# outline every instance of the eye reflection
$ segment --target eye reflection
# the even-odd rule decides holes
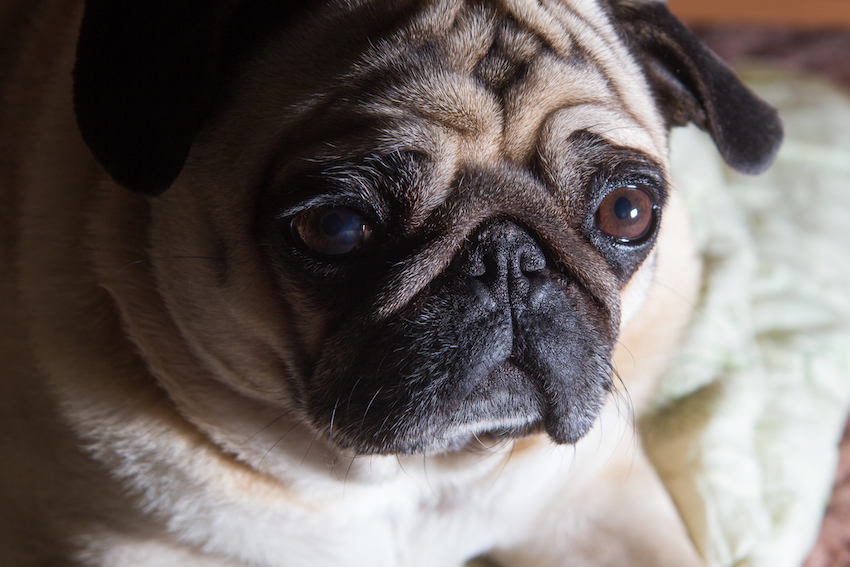
[[[363,248],[369,241],[372,233],[371,228],[362,216],[350,208],[337,206],[322,206],[302,212],[295,216],[290,224],[293,235],[312,251],[325,256],[341,256],[355,252]]]
[[[640,240],[646,236],[652,228],[656,209],[653,198],[647,189],[639,185],[627,185],[619,187],[607,195],[600,205],[597,213],[596,222],[599,229],[606,234],[615,238],[620,242],[627,243]]]

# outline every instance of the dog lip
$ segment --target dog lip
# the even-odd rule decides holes
[[[461,405],[472,406],[474,416],[479,410],[487,414],[481,419],[473,419],[457,425],[449,436],[453,438],[460,436],[481,445],[480,436],[484,435],[496,439],[508,437],[515,438],[545,431],[552,440],[559,444],[573,444],[583,437],[595,419],[596,410],[590,410],[593,417],[568,405],[555,394],[547,393],[543,379],[534,375],[514,352],[494,368],[482,380],[486,383],[476,385],[464,399]]]
[[[486,412],[486,416],[481,416],[467,421],[457,427],[466,431],[465,436],[472,430],[476,433],[496,432],[511,433],[518,428],[525,430],[534,424],[542,422],[544,404],[537,381],[519,362],[513,355],[509,355],[505,360],[495,366],[484,376],[479,379],[476,384],[463,399],[460,405],[473,408],[472,413]]]
[[[513,419],[507,418],[505,419],[472,423],[448,433],[447,437],[453,440],[447,448],[448,451],[472,448],[494,448],[501,442],[543,432],[542,422],[535,418],[519,418]]]

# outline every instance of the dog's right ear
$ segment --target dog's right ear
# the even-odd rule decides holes
[[[274,25],[281,25],[312,2],[293,0],[87,0],[79,37],[74,75],[74,105],[80,131],[95,158],[118,183],[141,194],[156,195],[167,189],[181,172],[196,133],[207,116],[221,88],[225,76],[250,44],[255,44]]]

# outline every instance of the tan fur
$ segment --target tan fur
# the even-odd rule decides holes
[[[320,13],[303,35],[302,50],[269,46],[230,94],[230,104],[199,133],[181,177],[164,195],[149,200],[118,187],[97,165],[77,132],[70,97],[76,26],[82,12],[79,3],[47,1],[34,8],[16,66],[3,71],[0,249],[0,403],[3,503],[0,507],[0,552],[9,565],[133,566],[137,565],[380,566],[451,565],[483,553],[507,566],[616,565],[698,567],[701,563],[671,502],[639,446],[632,413],[643,409],[688,317],[699,273],[680,197],[672,194],[655,251],[623,291],[623,324],[615,364],[631,401],[612,396],[592,432],[574,447],[555,446],[542,435],[474,452],[427,457],[356,457],[329,445],[288,412],[286,388],[278,377],[316,355],[330,315],[307,297],[290,299],[303,317],[290,321],[253,239],[251,221],[260,175],[284,138],[298,148],[306,117],[316,115],[315,131],[332,121],[304,102],[311,91],[315,105],[331,87],[308,73],[314,44],[369,23],[349,21],[339,8]],[[570,28],[597,64],[562,73],[559,60],[541,52],[524,77],[498,100],[466,76],[488,50],[495,28],[484,4],[442,1],[421,9],[404,30],[350,58],[354,75],[376,68],[399,47],[444,32],[441,47],[457,68],[423,72],[363,94],[349,111],[390,121],[377,150],[427,146],[438,165],[424,193],[413,199],[407,225],[414,228],[452,196],[449,182],[462,167],[499,161],[515,168],[536,151],[554,163],[560,159],[558,141],[581,127],[665,161],[666,133],[641,74],[594,1],[505,1],[502,7],[561,55],[574,47],[564,31]],[[331,135],[301,149],[305,159],[357,155],[375,140]],[[399,303],[415,292],[418,263],[400,269]],[[215,259],[226,253],[229,262],[227,286],[218,285]],[[568,216],[569,193],[544,202]],[[534,41],[518,36],[511,39],[522,53],[537,53]],[[420,116],[418,122],[394,121],[403,108]],[[282,94],[272,99],[262,96],[265,88]]]

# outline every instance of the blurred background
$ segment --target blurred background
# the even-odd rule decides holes
[[[816,73],[850,89],[850,0],[668,0],[668,7],[726,60],[734,64],[753,61],[765,63],[785,69]]]
[[[773,68],[811,77],[815,80],[826,80],[850,93],[850,0],[668,0],[668,7],[717,53],[733,66]],[[841,457],[820,537],[804,567],[850,567],[850,421],[841,444]],[[850,176],[846,188],[850,193]]]
[[[812,28],[836,26],[850,27],[850,2],[845,0],[668,0],[669,8],[686,22],[695,25],[726,24],[787,25]]]

